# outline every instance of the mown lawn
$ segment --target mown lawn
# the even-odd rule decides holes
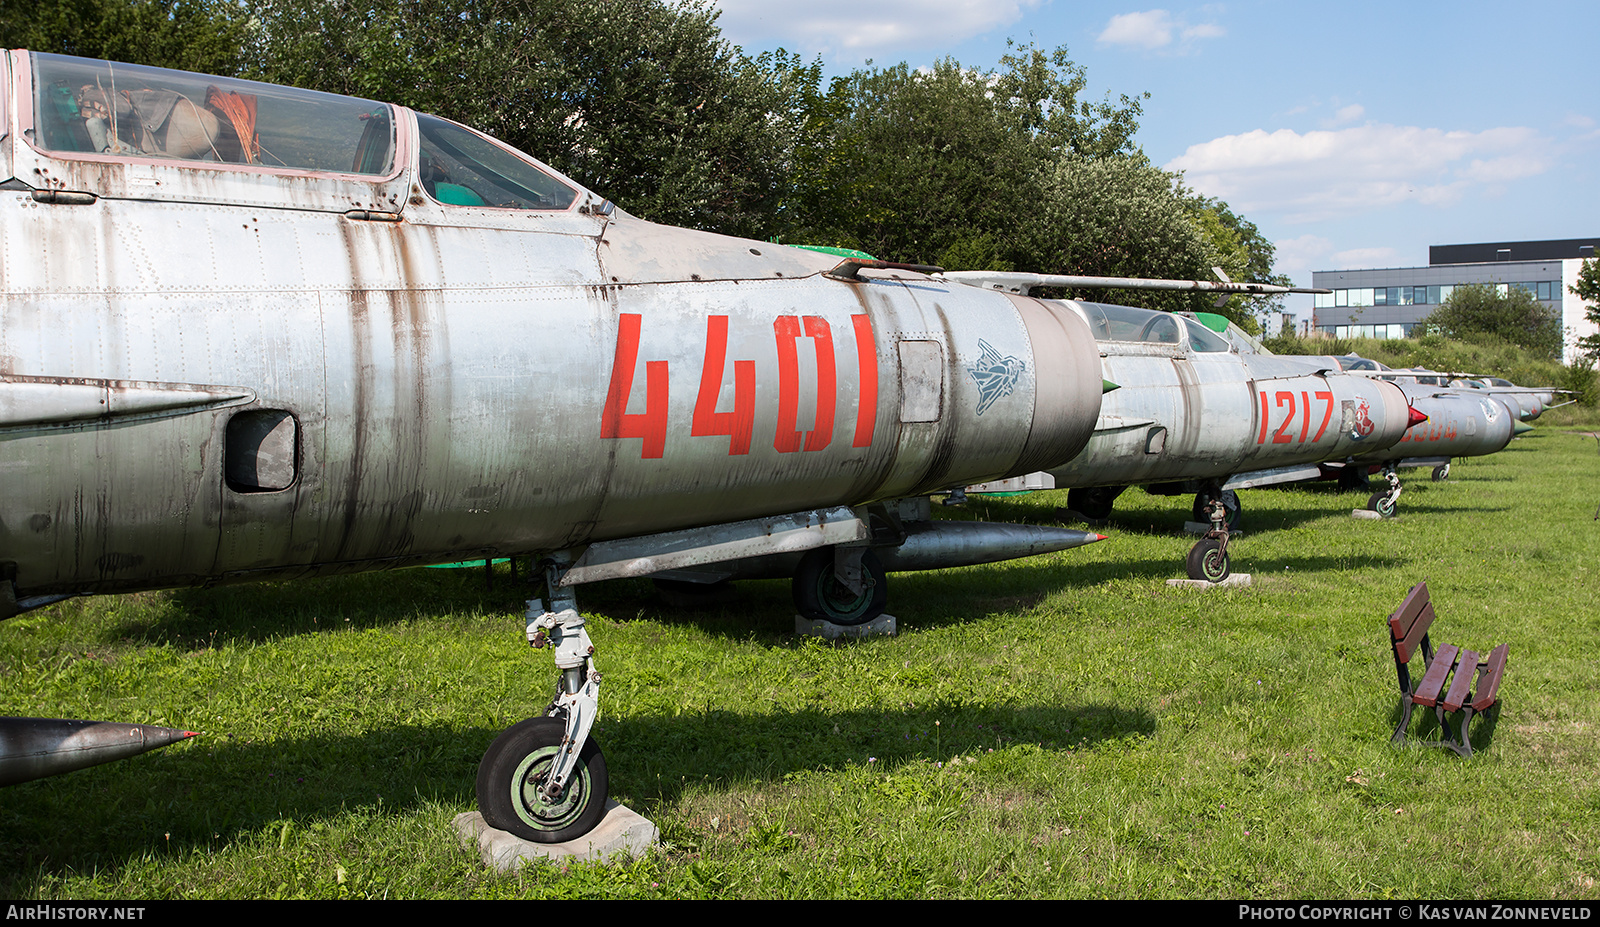
[[[729,605],[698,612],[667,609],[647,582],[605,583],[580,590],[604,679],[599,730],[615,796],[662,827],[663,849],[632,865],[540,867],[502,878],[457,845],[449,819],[472,806],[476,761],[497,732],[546,704],[554,676],[548,657],[523,643],[523,591],[502,568],[491,591],[479,571],[413,570],[337,579],[77,600],[0,623],[0,707],[8,714],[149,722],[206,731],[203,738],[130,761],[0,790],[0,894],[36,898],[465,897],[1123,897],[1594,898],[1600,873],[1599,674],[1600,460],[1595,439],[1546,423],[1495,457],[1457,463],[1444,484],[1412,471],[1397,520],[1378,524],[1348,517],[1366,498],[1325,487],[1246,491],[1234,570],[1254,574],[1251,588],[1199,593],[1164,586],[1182,573],[1188,500],[1125,493],[1102,544],[1009,564],[894,577],[891,596],[899,637],[836,645],[796,639],[785,583],[749,583]],[[1416,580],[1431,587],[1441,639],[1481,649],[1510,642],[1503,719],[1475,734],[1478,756],[1388,745],[1398,701],[1383,619]],[[1047,521],[1066,494],[975,499],[959,517]]]

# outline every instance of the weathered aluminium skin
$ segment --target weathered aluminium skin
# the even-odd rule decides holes
[[[1085,450],[1070,462],[1050,470],[1056,486],[1080,488],[1187,480],[1221,480],[1240,472],[1325,461],[1392,445],[1405,433],[1411,412],[1405,395],[1394,384],[1341,373],[1336,365],[1307,364],[1304,359],[1193,349],[1186,334],[1171,344],[1102,340],[1099,345],[1104,377],[1121,386],[1104,397],[1096,430]]]
[[[573,548],[591,542],[839,504],[855,505],[1057,466],[1085,446],[1100,410],[1100,359],[1083,320],[1057,303],[991,293],[898,270],[863,271],[853,282],[825,276],[838,259],[781,246],[665,227],[631,217],[582,188],[567,209],[537,211],[443,204],[426,193],[419,178],[417,117],[394,108],[395,167],[381,176],[46,150],[35,145],[31,57],[17,50],[6,61],[0,179],[0,577],[14,600],[303,575]]]
[[[1426,421],[1413,426],[1391,447],[1354,456],[1355,463],[1387,463],[1414,458],[1428,459],[1484,456],[1504,449],[1512,438],[1518,414],[1500,397],[1457,392],[1402,382],[1400,386],[1415,408],[1427,416]]]
[[[1439,466],[1435,479],[1448,470],[1448,462],[1455,457],[1483,456],[1503,449],[1512,437],[1516,414],[1502,398],[1418,382],[1410,370],[1379,374],[1359,372],[1380,370],[1373,361],[1358,358],[1322,356],[1282,356],[1245,354],[1253,365],[1269,361],[1328,371],[1330,377],[1338,370],[1356,371],[1342,380],[1367,380],[1394,385],[1423,419],[1407,427],[1399,439],[1391,442],[1372,442],[1366,447],[1351,445],[1313,471],[1276,467],[1237,472],[1227,485],[1257,486],[1322,478],[1329,479],[1344,476],[1347,466],[1358,466],[1363,473],[1372,467]]]
[[[1427,421],[1413,425],[1393,447],[1353,454],[1353,462],[1390,464],[1403,459],[1444,459],[1489,455],[1503,449],[1514,435],[1515,422],[1539,403],[1539,397],[1519,388],[1479,390],[1458,380],[1446,385],[1447,376],[1424,370],[1393,370],[1368,358],[1348,355],[1307,358],[1307,362],[1338,367],[1369,378],[1396,384],[1416,409],[1427,415]],[[1530,401],[1520,407],[1517,399],[1525,395]]]

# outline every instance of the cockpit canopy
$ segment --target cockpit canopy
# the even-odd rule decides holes
[[[1198,353],[1226,353],[1232,348],[1227,341],[1193,319],[1167,312],[1109,304],[1079,301],[1072,304],[1081,310],[1098,342],[1127,342],[1187,346]]]
[[[381,102],[255,82],[43,53],[33,53],[33,123],[26,134],[33,147],[56,158],[94,161],[128,161],[219,170],[337,177],[375,182],[394,178],[411,163],[410,133],[399,130],[407,111]],[[417,114],[416,181],[433,200],[449,206],[525,210],[567,210],[580,191],[523,154],[480,133],[436,116]]]
[[[1387,366],[1375,361],[1351,354],[1342,356],[1336,358],[1341,370],[1352,371],[1386,371],[1392,369]]]
[[[418,173],[422,186],[433,199],[443,204],[531,210],[563,210],[569,207],[577,195],[576,190],[513,154],[511,150],[474,131],[439,117],[418,113],[417,119],[420,132]]]
[[[32,140],[36,147],[58,154],[95,153],[116,156],[249,165],[380,176],[392,173],[395,147],[394,108],[383,103],[261,83],[34,52],[35,127]]]

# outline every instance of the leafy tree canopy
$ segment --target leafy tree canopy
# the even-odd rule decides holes
[[[345,0],[255,0],[262,27],[251,61],[261,79],[396,102],[472,125],[546,161],[635,213],[659,221],[752,236],[769,234],[784,180],[789,94],[796,84],[815,83],[821,71],[782,54],[751,60],[726,45],[715,25],[716,12],[702,0],[608,0]]]
[[[0,5],[0,48],[17,48],[231,76],[239,70],[242,48],[251,33],[247,12],[240,4],[221,0],[50,0],[46,2],[8,2]]]
[[[860,69],[811,97],[791,193],[781,216],[786,241],[849,246],[892,260],[936,264],[955,270],[1028,270],[1057,273],[1213,279],[1212,266],[1222,266],[1234,281],[1288,282],[1271,274],[1273,247],[1253,224],[1237,216],[1223,202],[1196,196],[1175,176],[1150,165],[1133,141],[1143,97],[1083,101],[1084,72],[1061,48],[1048,53],[1027,44],[1012,47],[997,70],[972,69],[950,58],[920,71],[901,65]],[[1175,293],[1084,291],[1081,297],[1164,308],[1211,309],[1211,298]],[[1235,299],[1219,311],[1255,332],[1259,301]]]
[[[1252,282],[1288,286],[1293,284],[1288,276],[1271,272],[1275,257],[1275,245],[1263,236],[1255,224],[1235,214],[1227,204],[1219,199],[1199,197],[1193,201],[1199,223],[1218,254],[1218,264],[1234,282]],[[1267,313],[1282,310],[1283,297],[1235,297],[1230,298],[1222,307],[1211,310],[1221,313],[1252,333],[1260,332],[1260,318]]]
[[[856,247],[893,260],[975,269],[1211,278],[1214,264],[1237,280],[1271,282],[1272,244],[1221,201],[1199,197],[1145,160],[1134,140],[1144,96],[1085,100],[1085,72],[1064,50],[1013,44],[995,69],[970,69],[950,58],[927,69],[870,66],[825,83],[820,64],[781,52],[751,58],[724,42],[706,0],[45,0],[24,13],[13,4],[0,9],[0,33],[13,45],[256,79],[400,103],[474,126],[542,159],[644,218],[737,235]],[[1170,294],[1085,292],[1084,297],[1171,308],[1210,308],[1209,298]],[[1252,330],[1258,301],[1235,300],[1221,311]]]
[[[1222,258],[1196,214],[1191,193],[1177,176],[1154,167],[1141,155],[1088,159],[1069,157],[1056,162],[1050,174],[1034,228],[1038,237],[1039,270],[1043,273],[1193,279],[1212,279],[1211,268]],[[1173,291],[1090,290],[1071,293],[1075,298],[1167,309],[1210,310],[1212,297]]]
[[[1415,336],[1434,332],[1458,339],[1489,338],[1523,346],[1551,359],[1560,358],[1564,341],[1559,317],[1540,303],[1533,294],[1522,288],[1510,287],[1503,295],[1495,285],[1457,286],[1443,304],[1420,323]]]
[[[808,101],[809,118],[796,156],[792,190],[783,210],[785,240],[852,246],[899,261],[935,263],[955,269],[1005,270],[1038,264],[1029,230],[1037,215],[1049,166],[1063,157],[1090,158],[1132,153],[1141,101],[1124,96],[1120,103],[1083,101],[1084,71],[1061,48],[1049,53],[1031,46],[1013,46],[997,71],[969,68],[950,58],[918,71],[902,64],[884,68],[868,67],[833,81],[825,94],[818,89]]]

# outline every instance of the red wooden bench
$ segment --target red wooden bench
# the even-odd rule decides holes
[[[1464,757],[1473,753],[1467,731],[1472,717],[1498,707],[1498,689],[1504,673],[1508,652],[1508,644],[1500,644],[1484,659],[1475,651],[1461,651],[1456,645],[1442,644],[1435,653],[1427,632],[1435,617],[1425,583],[1418,583],[1388,620],[1401,697],[1402,718],[1391,739],[1393,743],[1404,743],[1414,704],[1434,708],[1444,739],[1427,745],[1448,747]],[[1408,665],[1420,647],[1425,667],[1420,682],[1412,684]],[[1446,722],[1446,714],[1459,714],[1459,738]]]

